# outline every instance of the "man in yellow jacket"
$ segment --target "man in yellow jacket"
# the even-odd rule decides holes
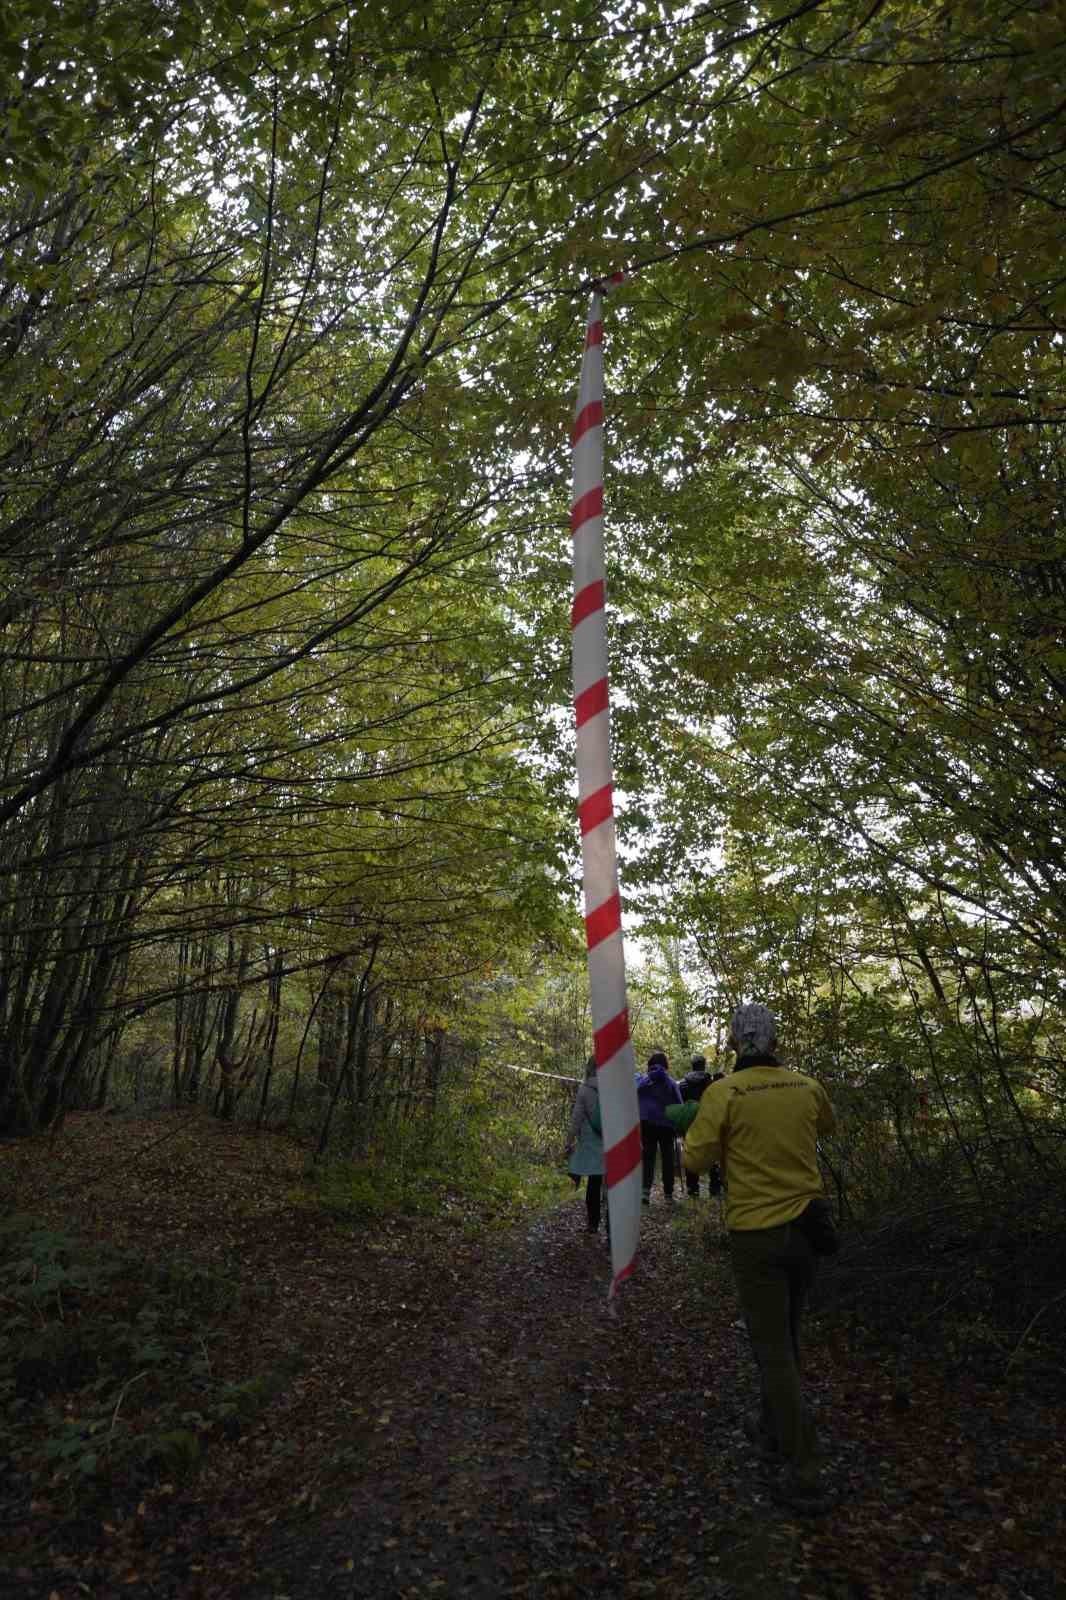
[[[734,1012],[728,1045],[738,1055],[733,1073],[706,1089],[684,1143],[684,1165],[689,1172],[702,1173],[716,1163],[721,1167],[727,1190],[726,1217],[735,1282],[761,1378],[762,1404],[760,1431],[767,1447],[779,1451],[785,1466],[780,1488],[783,1499],[802,1508],[817,1509],[818,1485],[813,1428],[804,1408],[800,1376],[799,1326],[817,1262],[806,1214],[811,1201],[824,1202],[816,1139],[833,1131],[836,1123],[826,1091],[814,1078],[782,1067],[777,1058],[777,1026],[767,1006],[751,1002]]]

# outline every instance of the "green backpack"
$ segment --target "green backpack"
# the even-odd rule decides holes
[[[665,1107],[665,1114],[677,1135],[683,1137],[694,1120],[699,1110],[699,1102],[687,1102],[682,1104]]]

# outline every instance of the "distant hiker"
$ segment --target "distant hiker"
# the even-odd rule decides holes
[[[655,1175],[657,1153],[661,1154],[663,1191],[667,1201],[672,1203],[675,1178],[675,1131],[665,1114],[667,1106],[681,1104],[681,1094],[676,1081],[670,1076],[666,1054],[658,1050],[649,1057],[647,1072],[639,1078],[637,1085],[643,1161],[643,1204],[648,1206]]]
[[[827,1093],[814,1078],[782,1067],[777,1058],[777,1026],[768,1007],[754,1002],[736,1009],[728,1044],[738,1054],[734,1073],[706,1089],[685,1142],[685,1168],[697,1174],[720,1162],[726,1185],[726,1217],[735,1283],[761,1379],[761,1410],[745,1429],[769,1456],[778,1452],[784,1465],[777,1491],[780,1498],[800,1511],[820,1509],[814,1428],[802,1399],[799,1334],[802,1313],[816,1269],[816,1255],[835,1249],[835,1236],[817,1160],[817,1139],[836,1126]]]
[[[569,1142],[566,1147],[571,1178],[578,1183],[583,1175],[586,1179],[586,1193],[587,1229],[590,1234],[598,1233],[603,1199],[604,1151],[600,1105],[595,1057],[589,1057],[586,1064],[585,1077],[576,1094],[571,1117]]]
[[[712,1075],[708,1070],[706,1056],[697,1053],[691,1060],[691,1071],[678,1083],[683,1103],[698,1102],[710,1084],[725,1076],[721,1071]],[[715,1163],[707,1172],[708,1197],[718,1195],[721,1191],[721,1180],[719,1168]],[[689,1198],[698,1200],[700,1192],[700,1176],[685,1168],[686,1189]]]

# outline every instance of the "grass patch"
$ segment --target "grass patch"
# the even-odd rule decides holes
[[[329,1158],[313,1163],[305,1172],[303,1183],[287,1194],[294,1206],[313,1209],[356,1225],[394,1217],[446,1220],[468,1230],[507,1226],[527,1215],[538,1214],[554,1206],[570,1191],[567,1178],[556,1166],[538,1165],[510,1147],[509,1133],[475,1101],[439,1109],[431,1123],[416,1119],[393,1123],[380,1131],[372,1148],[356,1160]]]
[[[305,1183],[290,1192],[287,1198],[296,1206],[320,1211],[349,1223],[364,1224],[392,1216],[448,1220],[478,1232],[486,1228],[506,1227],[524,1216],[540,1214],[555,1205],[569,1193],[569,1184],[558,1171],[505,1162],[468,1171],[457,1170],[455,1163],[429,1162],[419,1166],[399,1166],[380,1155],[356,1163],[334,1160],[321,1163],[308,1172]]]

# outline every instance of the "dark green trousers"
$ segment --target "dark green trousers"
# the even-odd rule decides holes
[[[812,1473],[815,1450],[814,1430],[804,1408],[801,1381],[800,1330],[802,1315],[816,1270],[816,1258],[808,1240],[797,1227],[787,1224],[769,1229],[730,1232],[730,1251],[738,1294],[761,1379],[763,1422],[784,1458],[800,1478]]]

